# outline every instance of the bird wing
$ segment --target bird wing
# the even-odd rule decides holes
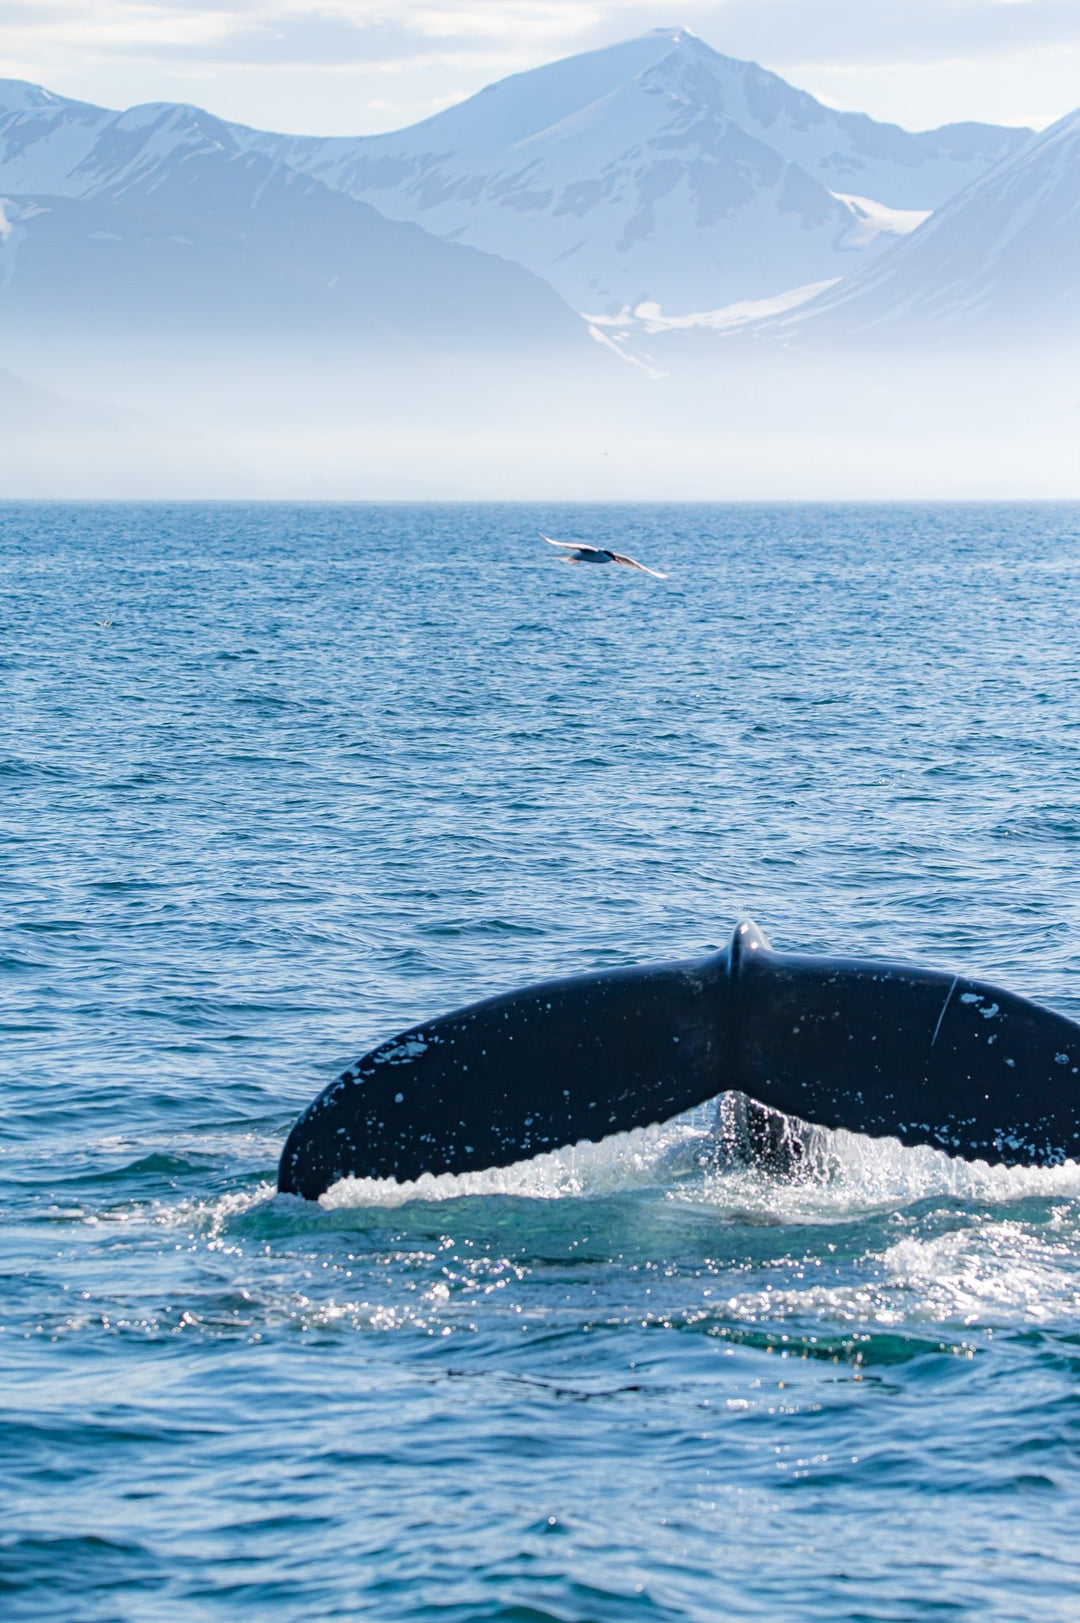
[[[626,555],[608,550],[608,556],[615,562],[647,573],[655,578],[664,579],[669,578],[667,574],[655,570]]]
[[[607,554],[605,549],[599,548],[576,542],[568,542],[556,540],[539,531],[541,539],[555,546],[581,553]]]

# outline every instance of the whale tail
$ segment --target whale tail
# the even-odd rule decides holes
[[[342,1176],[414,1180],[423,1174],[480,1170],[667,1119],[724,1092],[736,1090],[774,1113],[1005,1164],[1055,1163],[1080,1155],[1080,1025],[1013,994],[957,976],[901,964],[777,953],[752,921],[741,922],[725,950],[701,959],[617,970],[546,982],[468,1006],[404,1032],[367,1054],[329,1086],[300,1117],[286,1141],[279,1168],[279,1190],[315,1199]]]

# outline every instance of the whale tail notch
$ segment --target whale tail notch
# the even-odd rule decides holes
[[[373,1049],[332,1083],[299,1118],[286,1142],[279,1168],[279,1190],[315,1199],[343,1176],[414,1180],[423,1174],[480,1170],[671,1118],[726,1091],[736,1091],[785,1116],[1007,1164],[1054,1163],[1080,1155],[1080,1025],[1015,995],[963,977],[896,963],[777,953],[752,921],[742,920],[725,950],[699,959],[619,969],[546,982],[474,1004],[413,1028]]]

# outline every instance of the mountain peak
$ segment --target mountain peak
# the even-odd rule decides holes
[[[652,66],[658,66],[663,62],[711,66],[716,71],[738,71],[753,65],[722,55],[688,27],[654,29],[639,37],[639,44],[654,47],[669,47],[653,59]]]
[[[29,111],[44,107],[54,108],[63,105],[64,99],[31,82],[13,79],[0,78],[0,116],[4,113]]]
[[[156,101],[136,104],[115,117],[117,126],[127,130],[156,128],[162,131],[178,132],[192,130],[202,133],[212,132],[217,135],[228,129],[227,125],[214,115],[192,104]]]
[[[684,27],[660,27],[648,30],[642,38],[667,39],[673,44],[678,45],[690,42],[694,42],[699,45],[704,43],[691,29]]]

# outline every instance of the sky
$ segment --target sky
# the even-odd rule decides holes
[[[0,0],[0,77],[27,79],[60,93],[115,108],[153,100],[187,101],[258,127],[307,133],[360,134],[401,127],[430,115],[509,74],[663,26],[687,26],[724,54],[756,60],[827,103],[919,129],[965,119],[1042,127],[1080,105],[1080,0],[241,0]]]

